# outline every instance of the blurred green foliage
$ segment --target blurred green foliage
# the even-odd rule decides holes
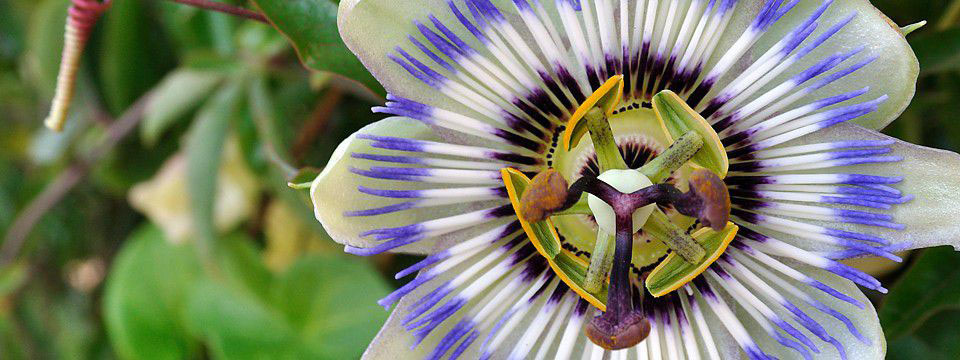
[[[378,100],[371,92],[347,79],[306,68],[283,34],[267,25],[168,2],[117,0],[97,26],[86,53],[68,128],[58,135],[37,126],[46,111],[58,70],[67,0],[13,0],[0,2],[0,110],[4,115],[4,131],[0,131],[0,233],[8,233],[16,218],[42,191],[108,141],[117,121],[132,111],[142,113],[142,122],[99,161],[82,170],[83,180],[49,210],[32,230],[16,262],[0,269],[0,359],[54,358],[153,359],[212,358],[355,358],[363,351],[389,314],[375,303],[392,288],[375,263],[343,256],[313,219],[305,194],[285,187],[291,164],[321,166],[340,140],[376,118],[367,109]],[[189,198],[193,235],[180,245],[128,203],[131,188],[166,170],[174,157],[185,157],[186,192],[173,195]],[[227,150],[234,142],[240,150],[239,165],[256,178],[254,212],[238,225],[223,227],[216,224],[218,176],[230,178]],[[341,45],[339,58],[353,60],[352,68],[328,69],[372,79]],[[334,30],[324,35],[337,42],[333,1],[318,28]],[[382,258],[379,265],[391,263],[392,258]]]
[[[960,85],[960,31],[960,1],[952,0],[901,1],[893,0],[873,0],[874,4],[898,24],[904,25],[927,19],[928,24],[908,37],[920,61],[921,71],[916,96],[904,114],[885,131],[889,134],[915,143],[956,151],[960,150]],[[960,259],[960,254],[949,248],[937,248],[916,252],[906,260],[904,269],[880,279],[889,284],[890,292],[885,299],[878,299],[878,312],[888,340],[888,359],[960,359],[960,333],[955,330],[960,314],[960,274],[956,265]]]
[[[0,269],[0,359],[54,358],[137,359],[356,358],[388,316],[375,302],[398,284],[389,275],[412,259],[389,255],[369,259],[344,256],[314,219],[306,195],[285,185],[302,166],[321,168],[340,140],[378,118],[368,110],[384,91],[340,42],[336,26],[337,0],[223,1],[261,10],[278,28],[165,1],[118,0],[96,27],[83,66],[67,130],[56,135],[41,127],[56,78],[68,0],[0,0],[0,113],[4,117],[0,140],[0,233],[9,233],[18,215],[63,174],[78,170],[82,180],[40,216],[15,260]],[[886,132],[912,142],[954,150],[960,149],[960,16],[960,1],[937,0],[923,1],[877,0],[875,4],[901,26],[927,19],[931,23],[909,36],[923,67],[917,95],[903,116]],[[959,255],[950,249],[933,249],[910,256],[906,267],[882,278],[892,289],[886,299],[876,299],[888,335],[890,359],[960,359],[960,335],[953,327],[960,319]],[[180,157],[187,163],[180,174],[186,190],[171,196],[184,199],[192,236],[179,245],[156,220],[131,207],[131,188],[170,170]],[[218,181],[237,180],[229,168],[243,168],[255,178],[253,210],[238,224],[219,224]],[[99,160],[87,165],[83,161],[103,147],[119,120],[142,111],[139,127],[126,135]],[[239,149],[239,160],[228,160],[231,143]]]

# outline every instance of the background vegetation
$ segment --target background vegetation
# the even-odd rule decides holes
[[[284,32],[263,23],[197,9],[170,1],[117,0],[95,28],[82,65],[78,91],[65,132],[56,134],[42,127],[57,76],[68,0],[0,0],[0,234],[6,234],[0,247],[0,358],[129,359],[238,359],[272,357],[345,359],[359,356],[388,314],[374,302],[399,284],[390,275],[415,259],[391,255],[368,258],[346,256],[325,234],[313,217],[305,194],[284,185],[300,166],[322,167],[334,147],[352,132],[379,118],[369,112],[382,90],[339,42],[335,24],[336,0],[232,1],[235,5],[262,10]],[[944,248],[911,253],[902,266],[863,260],[892,288],[888,297],[875,297],[888,338],[890,359],[960,359],[960,253]],[[909,110],[886,132],[912,142],[958,151],[960,140],[960,1],[937,0],[919,1],[878,0],[873,3],[901,25],[928,19],[931,24],[909,36],[923,67],[917,94]],[[359,80],[355,83],[327,70]]]

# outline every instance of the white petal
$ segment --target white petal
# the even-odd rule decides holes
[[[957,214],[957,208],[960,203],[960,155],[953,152],[925,147],[908,143],[855,125],[841,124],[806,136],[787,146],[795,145],[847,140],[894,140],[891,155],[904,157],[902,161],[888,163],[850,166],[838,169],[848,173],[887,176],[902,176],[904,181],[893,186],[907,195],[913,195],[914,199],[904,204],[894,206],[888,213],[893,216],[893,221],[906,225],[903,231],[872,228],[867,231],[908,249],[948,245],[960,249],[960,218]],[[864,227],[850,227],[851,230],[863,230]]]
[[[384,166],[392,168],[432,168],[424,165],[392,164],[355,157],[355,153],[422,158],[420,153],[374,148],[371,140],[363,139],[361,135],[388,136],[408,139],[433,141],[438,138],[435,132],[420,122],[404,118],[389,118],[365,127],[344,141],[335,151],[327,165],[311,186],[311,196],[316,216],[332,238],[340,243],[358,248],[372,248],[385,242],[361,235],[370,230],[395,228],[437,219],[454,217],[509,203],[494,194],[503,181],[493,177],[495,170],[476,170],[444,169],[440,171],[454,172],[454,177],[439,179],[440,183],[431,182],[428,178],[424,181],[401,181],[373,178],[357,174],[355,169],[362,170],[377,166]],[[433,237],[401,247],[399,251],[425,253],[474,236],[490,228],[482,226],[488,219],[478,219],[451,222],[452,229],[463,228],[467,231],[446,231],[434,232],[442,245],[435,248],[437,238]],[[412,190],[431,190],[438,196],[411,198],[393,198],[362,193],[358,189],[362,186],[368,189],[393,191]],[[349,213],[411,202],[419,204],[409,209],[368,216],[350,216]],[[460,178],[455,175],[461,172],[471,174],[484,173],[487,178]]]
[[[898,27],[867,0],[836,0],[817,21],[817,28],[800,47],[806,44],[852,14],[856,14],[852,21],[811,53],[792,65],[775,83],[804,70],[828,56],[860,47],[865,48],[853,58],[837,66],[834,71],[840,70],[865,59],[876,57],[873,62],[861,69],[799,100],[797,104],[805,104],[814,100],[856,90],[869,85],[870,91],[864,98],[873,99],[885,94],[891,97],[877,111],[853,121],[871,129],[881,129],[894,120],[909,104],[914,94],[919,68],[918,60]],[[821,4],[822,0],[802,0],[780,20],[776,22],[756,44],[723,79],[729,81],[754,62],[770,47],[791,31]],[[719,43],[718,49],[726,49],[733,45],[757,14],[764,1],[738,1],[737,10],[724,36]],[[718,51],[710,61],[715,64],[723,53]],[[723,87],[725,81],[721,80],[715,88]],[[712,65],[708,63],[708,71]]]

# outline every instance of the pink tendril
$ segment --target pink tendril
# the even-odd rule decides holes
[[[112,4],[111,0],[72,0],[72,4],[68,11],[64,37],[64,45],[62,53],[56,88],[49,115],[44,122],[47,127],[55,131],[61,131],[65,122],[72,97],[73,99],[76,78],[84,48],[91,34],[91,30],[101,16]]]

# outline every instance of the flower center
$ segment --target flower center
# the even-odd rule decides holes
[[[623,86],[622,76],[614,76],[605,83],[578,108],[566,126],[552,167],[536,175],[532,181],[508,171],[503,172],[511,200],[528,236],[566,283],[605,312],[590,323],[586,333],[593,342],[607,349],[620,349],[632,346],[643,340],[649,331],[649,325],[639,309],[635,309],[630,270],[636,256],[644,257],[644,251],[635,249],[634,235],[642,228],[671,253],[647,278],[647,287],[654,296],[661,296],[695,277],[722,253],[736,228],[728,222],[730,207],[729,196],[721,178],[727,171],[727,157],[715,132],[703,119],[672,92],[666,91],[652,98],[653,110],[640,109],[623,111],[617,115],[622,118],[647,117],[646,129],[638,134],[658,137],[671,145],[638,168],[631,168],[614,136],[614,110],[619,105]],[[564,233],[591,253],[587,267],[558,266],[560,241],[551,219],[566,215],[592,216],[596,222],[593,228],[567,224],[579,234]],[[591,174],[572,170],[568,158],[575,158],[580,140],[588,135],[593,148],[596,170]],[[683,177],[689,183],[686,193],[666,181],[683,167],[701,167]],[[695,240],[686,227],[696,221],[722,236],[706,236],[703,230]],[[691,219],[683,223],[668,216],[656,205],[673,207],[679,213]],[[580,175],[569,187],[567,180],[570,175]]]
[[[608,118],[620,155],[624,160],[628,169],[640,169],[663,153],[671,143],[670,138],[665,134],[652,109],[638,107],[634,109],[622,109]],[[588,262],[592,257],[596,242],[598,227],[595,216],[587,209],[581,212],[568,212],[551,218],[556,226],[565,248],[578,253]],[[601,175],[598,155],[591,139],[585,137],[577,147],[567,150],[561,146],[554,151],[552,167],[571,183],[582,177],[597,177]],[[643,230],[634,233],[632,265],[636,269],[651,268],[668,253],[669,249],[666,245]],[[683,165],[661,182],[673,184],[685,191],[693,166]],[[677,213],[670,204],[660,206],[660,211],[679,227],[685,229],[694,224],[695,220]]]

